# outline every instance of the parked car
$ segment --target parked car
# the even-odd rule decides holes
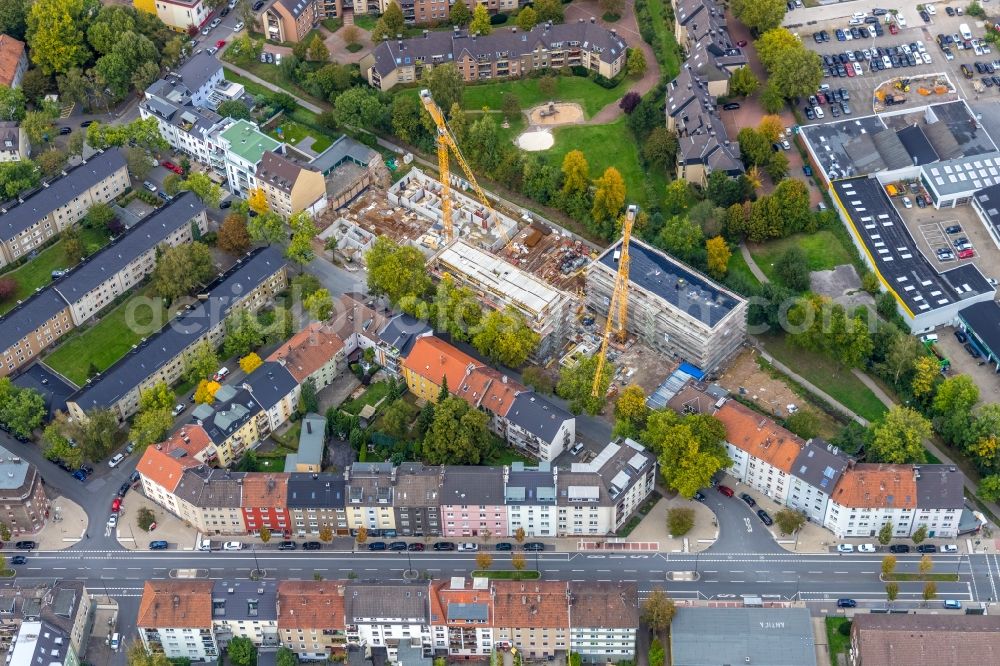
[[[29,540],[23,540],[15,543],[15,549],[20,550],[33,550],[37,548],[37,543],[33,541]]]
[[[425,550],[425,545],[421,543],[410,543],[407,547],[407,551],[414,552],[421,552]]]
[[[946,544],[941,546],[940,551],[943,553],[958,553],[959,551],[958,546],[954,544]]]
[[[72,132],[72,128],[68,127],[60,127],[59,130],[59,134],[62,135],[67,135],[71,133]]]
[[[85,473],[80,470],[76,470],[78,471],[73,472],[72,476],[76,479],[82,482],[86,481],[87,477],[86,473]]]
[[[265,3],[264,0],[257,0],[252,6],[252,10],[254,11],[258,11],[263,7]]]
[[[168,547],[168,542],[164,540],[158,540],[154,541],[151,541],[149,545],[150,550],[166,550]]]
[[[130,488],[132,484],[125,482],[119,487],[118,492],[118,497],[123,498]]]
[[[283,551],[288,550],[296,550],[297,544],[293,541],[287,540],[283,540],[278,544],[278,549]]]
[[[864,553],[873,553],[877,550],[875,545],[868,543],[858,545],[858,551]]]
[[[721,484],[717,486],[717,491],[728,497],[734,497],[734,491],[727,486]]]
[[[234,28],[234,32],[238,32],[244,29],[245,25],[243,21],[240,21],[235,24]]]
[[[308,550],[312,551],[317,550],[321,550],[322,546],[321,542],[315,541],[309,541],[303,543],[303,550]]]
[[[957,600],[945,600],[943,603],[943,607],[946,609],[961,610],[962,606],[961,602]]]
[[[745,503],[751,507],[754,507],[756,504],[755,500],[747,493],[740,493],[740,497]]]
[[[853,608],[857,606],[857,602],[853,599],[847,598],[842,598],[837,600],[837,608]]]
[[[535,552],[544,551],[545,547],[544,543],[538,542],[528,542],[523,545],[523,550],[528,551]]]
[[[230,370],[226,367],[221,367],[213,377],[214,381],[221,382],[230,374]]]
[[[477,544],[469,542],[458,543],[458,552],[476,552],[479,550],[479,546]]]
[[[767,526],[771,526],[774,522],[767,512],[762,509],[757,511],[758,518]]]
[[[838,544],[837,549],[838,553],[854,553],[855,550],[853,544]]]
[[[108,463],[109,467],[114,468],[119,464],[125,459],[125,455],[121,453],[118,453],[110,459]]]
[[[958,251],[958,259],[966,259],[973,258],[975,254],[974,250],[970,248],[966,248]]]
[[[436,542],[433,546],[433,550],[438,551],[452,551],[456,550],[456,545],[452,542]]]
[[[723,105],[723,110],[737,110],[741,108],[740,103],[734,102],[730,102]]]
[[[407,547],[406,542],[400,541],[390,542],[388,549],[391,551],[406,551]]]
[[[122,499],[118,497],[113,499],[111,509],[113,513],[119,513],[121,509]]]
[[[889,549],[891,553],[896,554],[902,554],[909,553],[910,549],[909,545],[905,544],[892,544]]]
[[[694,494],[693,499],[694,499],[701,502],[705,501],[706,497],[704,494],[697,490]]]
[[[513,551],[513,545],[508,542],[501,542],[496,544],[495,549],[498,551]]]
[[[954,234],[961,233],[962,229],[961,225],[952,225],[945,228],[946,233],[950,234]]]
[[[935,544],[921,544],[916,547],[917,552],[924,553],[936,553],[938,549]]]

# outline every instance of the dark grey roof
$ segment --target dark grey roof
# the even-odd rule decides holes
[[[401,463],[396,470],[396,477],[393,500],[396,507],[405,508],[428,507],[436,508],[440,505],[439,468],[426,466],[421,463]]]
[[[650,292],[671,306],[712,327],[716,325],[735,308],[743,302],[741,298],[663,252],[634,238],[630,244],[630,282]],[[595,260],[613,272],[618,272],[615,256],[621,245],[620,239]]]
[[[61,176],[49,181],[47,186],[38,188],[20,204],[15,200],[2,205],[8,211],[0,214],[0,239],[9,240],[29,228],[39,220],[72,200],[126,165],[124,157],[118,149],[111,149],[95,154],[83,163],[67,171],[65,176]]]
[[[962,155],[962,149],[954,135],[946,123],[942,122],[934,122],[923,126],[924,133],[936,152],[942,160],[954,159]]]
[[[930,110],[934,117],[947,124],[957,143],[962,148],[962,155],[969,157],[998,150],[997,146],[984,126],[976,119],[976,115],[962,98],[954,101],[931,105]]]
[[[322,465],[325,450],[326,434],[326,419],[314,413],[309,413],[302,418],[297,455],[298,462],[305,464]]]
[[[404,313],[394,315],[378,333],[380,340],[391,347],[399,351],[400,356],[404,358],[408,355],[417,338],[433,332],[432,328],[425,322]]]
[[[204,508],[241,508],[242,488],[241,481],[247,475],[244,473],[210,468],[206,466],[185,469],[174,492],[176,496],[184,500],[193,506]]]
[[[220,60],[206,52],[202,52],[193,56],[180,68],[178,73],[185,86],[193,92],[200,90],[222,67]]]
[[[311,4],[311,0],[277,0],[276,4],[280,4],[288,10],[291,15],[297,19],[307,7]]]
[[[415,624],[429,624],[428,583],[402,584],[382,584],[348,583],[344,594],[345,620],[347,624],[374,623],[378,618],[400,620]]]
[[[892,169],[902,168],[911,165],[912,161],[909,150],[903,143],[899,134],[887,129],[880,132],[874,133],[872,136],[875,146],[886,166]]]
[[[298,383],[285,366],[275,361],[267,361],[244,379],[244,385],[248,386],[253,398],[266,410],[277,404],[298,386]]]
[[[316,474],[292,472],[288,478],[288,490],[287,505],[289,509],[302,508],[321,508],[343,509],[345,505],[345,481],[342,474],[320,473]]]
[[[489,605],[486,603],[449,603],[447,606],[447,621],[451,622],[456,621],[464,621],[486,623],[489,619]]]
[[[224,442],[263,410],[246,389],[238,389],[227,384],[219,389],[212,404],[201,404],[197,406],[192,414],[192,420],[199,422],[213,443],[220,444]]]
[[[874,135],[885,132],[886,126],[878,116],[870,115],[836,122],[805,125],[799,127],[800,134],[806,138],[817,158],[819,165],[831,179],[841,178],[850,175],[861,175],[870,172],[863,170],[867,167],[855,163],[856,151],[849,152],[848,147],[854,139],[866,135]],[[904,151],[903,158],[908,159]],[[889,133],[895,137],[894,132]]]
[[[4,348],[17,342],[35,330],[62,310],[69,306],[50,285],[35,294],[0,319],[0,343]]]
[[[371,148],[343,134],[328,148],[312,160],[308,165],[327,175],[332,170],[348,159],[362,166],[367,166],[373,159],[378,157],[378,153]]]
[[[217,621],[247,621],[254,622],[277,621],[276,586],[275,581],[261,581],[237,580],[231,581],[217,580],[213,583],[212,596],[212,620]]]
[[[11,121],[0,122],[0,148],[8,151],[19,152],[19,137],[20,133],[18,123]]]
[[[964,474],[954,466],[950,465],[914,465],[914,472],[916,477],[917,497],[917,509],[960,509],[964,507]]]
[[[809,610],[805,608],[679,608],[671,624],[670,639],[670,650],[673,666],[716,666],[722,664],[765,664],[769,666],[813,666],[817,663],[813,630]]]
[[[541,24],[529,31],[515,31],[511,29],[499,29],[487,36],[471,37],[463,30],[457,32],[431,31],[422,36],[401,40],[390,39],[379,43],[372,52],[375,60],[375,69],[382,75],[388,74],[397,67],[414,65],[420,57],[430,63],[434,57],[440,57],[442,62],[455,62],[467,53],[474,59],[483,55],[492,61],[499,52],[509,52],[512,59],[532,54],[538,48],[553,50],[553,44],[576,41],[588,49],[597,50],[602,61],[612,62],[620,57],[627,45],[621,37],[599,24],[587,22],[570,22],[556,25]]]
[[[641,480],[651,471],[655,470],[656,460],[655,456],[636,441],[627,438],[608,444],[592,461],[585,463],[571,463],[570,472],[575,475],[590,474],[592,483],[582,483],[584,477],[574,477],[580,483],[566,483],[560,474],[559,489],[559,504],[573,504],[573,498],[568,490],[571,485],[590,487],[597,484],[602,487],[600,498],[590,497],[593,501],[600,499],[602,504],[606,501],[615,502],[622,494]]]
[[[972,263],[939,274],[921,252],[880,184],[875,178],[861,177],[833,181],[834,192],[867,250],[885,281],[915,316],[995,290]]]
[[[544,397],[532,391],[523,391],[516,396],[506,416],[508,420],[547,442],[552,442],[564,422],[575,418],[572,414]]]
[[[918,165],[926,164],[939,160],[938,155],[920,127],[916,125],[911,126],[898,130],[897,135],[911,157],[913,164]]]
[[[828,495],[832,493],[834,487],[848,465],[848,458],[831,445],[820,439],[815,438],[809,440],[801,449],[799,454],[792,466],[792,474]]]
[[[988,348],[986,351],[991,352],[996,357],[1000,357],[1000,304],[994,301],[986,301],[971,305],[959,311],[959,317],[980,342]]]
[[[155,247],[171,234],[183,227],[190,226],[192,218],[204,211],[205,207],[195,194],[185,191],[170,203],[144,218],[114,241],[89,257],[53,286],[70,304],[75,302],[116,274],[137,258]]]
[[[71,400],[76,402],[82,410],[110,407],[157,370],[172,360],[228,314],[234,302],[239,301],[284,267],[286,262],[278,248],[266,247],[255,251],[243,258],[226,273],[207,288],[208,296],[192,309],[174,319],[78,392]]]
[[[511,465],[505,490],[505,503],[509,505],[543,505],[556,503],[556,478],[547,463],[542,463],[536,468],[525,468],[523,463],[517,461]]]
[[[504,504],[503,471],[501,467],[446,466],[441,491],[441,505],[478,505],[499,506]]]

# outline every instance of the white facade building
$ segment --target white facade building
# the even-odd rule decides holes
[[[397,645],[404,643],[414,648],[421,648],[426,654],[430,653],[433,638],[430,626],[430,601],[427,583],[408,585],[378,585],[349,583],[346,587],[344,602],[347,640],[349,644],[387,648],[390,661],[398,656]]]

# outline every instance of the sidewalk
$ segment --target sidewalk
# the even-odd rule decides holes
[[[757,265],[744,240],[740,244],[740,252],[750,270],[761,284],[769,284],[769,279]]]
[[[69,548],[75,544],[81,539],[88,528],[88,516],[81,506],[65,497],[59,496],[51,500],[50,514],[45,526],[31,538],[39,544],[38,550],[61,550]]]
[[[132,550],[147,550],[151,541],[164,540],[168,542],[170,549],[183,550],[192,550],[195,543],[196,531],[181,520],[135,490],[130,490],[124,498],[115,537],[124,548]],[[146,532],[138,526],[137,519],[139,509],[144,507],[152,510],[155,516],[156,529],[150,532]],[[94,529],[100,529],[99,525]]]
[[[701,503],[685,499],[679,495],[671,499],[664,495],[625,540],[631,542],[655,542],[659,544],[658,550],[672,552],[700,552],[712,546],[719,535],[713,511]],[[668,510],[675,507],[692,508],[695,512],[695,524],[691,531],[682,537],[674,538],[668,534],[667,519]]]

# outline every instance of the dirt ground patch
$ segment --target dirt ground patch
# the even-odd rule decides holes
[[[527,111],[529,125],[536,126],[552,126],[583,123],[585,119],[585,115],[581,105],[574,103],[551,103],[536,106]]]

